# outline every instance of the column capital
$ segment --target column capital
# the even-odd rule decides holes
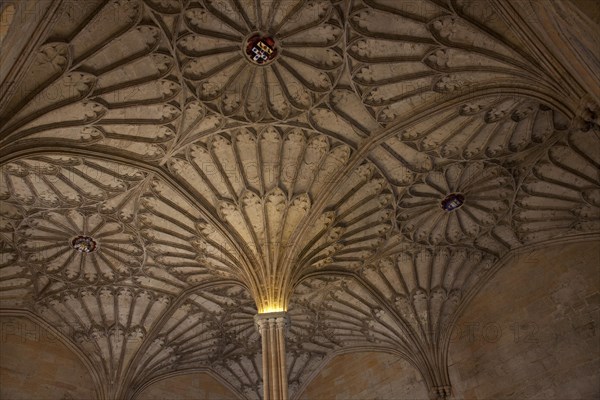
[[[450,398],[452,390],[451,391],[451,386],[436,386],[438,387],[433,387],[430,392],[431,398],[437,400],[445,400]]]
[[[254,316],[255,325],[256,325],[258,332],[262,335],[264,329],[268,327],[268,325],[275,325],[282,328],[288,327],[290,324],[290,319],[287,312],[283,311],[278,312],[259,313]]]

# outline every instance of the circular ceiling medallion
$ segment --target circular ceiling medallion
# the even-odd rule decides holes
[[[441,206],[444,211],[450,212],[455,210],[461,207],[464,203],[465,197],[460,193],[451,193],[441,200]]]
[[[71,246],[79,252],[84,253],[89,253],[94,252],[97,248],[97,244],[93,237],[80,235],[76,237],[71,240]]]
[[[245,52],[246,56],[253,64],[262,66],[267,65],[273,61],[277,56],[279,51],[277,41],[272,36],[266,35],[262,35],[259,33],[252,33],[246,41]]]
[[[336,85],[344,69],[344,21],[333,1],[277,1],[273,2],[237,1],[214,1],[192,2],[183,13],[184,24],[177,40],[177,51],[181,61],[181,71],[186,83],[198,99],[210,109],[226,117],[241,121],[262,122],[282,121],[294,118],[320,104],[324,97],[328,96]]]

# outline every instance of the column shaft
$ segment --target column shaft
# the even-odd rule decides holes
[[[265,372],[269,370],[268,335],[262,333],[262,329],[259,328],[259,332],[261,333],[262,353],[262,358],[263,380],[263,400],[272,400],[270,390],[267,389],[271,387],[270,380],[270,376],[267,372]]]
[[[287,324],[287,316],[285,312],[278,312],[274,313],[269,313],[259,314],[255,316],[255,321],[261,337],[262,348],[263,384],[264,400],[288,400],[287,375],[285,341],[285,328]]]
[[[280,376],[279,353],[279,348],[277,344],[277,339],[276,324],[274,318],[270,318],[268,322],[269,332],[269,342],[268,342],[270,357],[270,370],[266,373],[271,375],[271,396],[273,400],[278,400],[282,397],[279,396],[280,392]],[[265,374],[264,370],[262,374]]]

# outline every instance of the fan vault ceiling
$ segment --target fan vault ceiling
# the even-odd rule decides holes
[[[0,138],[0,298],[2,309],[31,311],[61,331],[90,362],[100,398],[131,398],[153,379],[172,372],[212,370],[243,398],[260,399],[262,394],[260,338],[252,320],[257,311],[287,309],[292,320],[287,335],[288,380],[292,399],[333,354],[358,348],[389,352],[409,360],[420,372],[431,393],[442,398],[451,392],[446,360],[452,323],[474,294],[515,250],[556,238],[600,232],[600,142],[596,109],[589,94],[599,89],[583,87],[548,51],[506,21],[507,8],[494,1],[432,0],[420,2],[372,0],[333,1],[151,0],[54,2],[53,13],[29,57],[8,72],[10,90],[2,96]],[[274,37],[277,54],[270,62],[258,66],[246,55],[246,42],[255,35]],[[72,240],[87,235],[98,244],[90,253],[75,251]],[[444,200],[455,200],[452,210],[441,206]]]

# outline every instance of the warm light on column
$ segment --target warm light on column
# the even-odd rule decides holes
[[[284,308],[280,307],[267,307],[259,311],[259,314],[263,314],[278,313],[284,313],[286,310]]]
[[[269,297],[273,297],[262,301],[257,301],[258,314],[280,313],[284,313],[287,311],[286,302],[284,299],[273,298],[274,296]]]

